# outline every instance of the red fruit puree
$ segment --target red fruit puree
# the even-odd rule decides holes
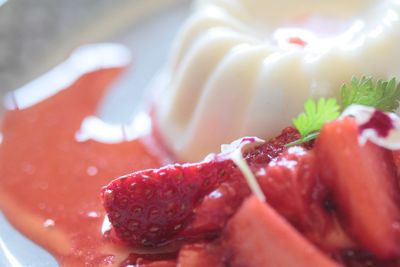
[[[76,142],[75,136],[84,118],[95,113],[98,103],[104,92],[122,71],[124,68],[110,68],[96,71],[82,76],[66,89],[53,96],[33,106],[19,110],[8,111],[4,116],[1,131],[4,139],[0,145],[0,208],[12,224],[24,234],[53,254],[62,266],[108,266],[117,265],[129,255],[129,249],[104,238],[100,231],[105,213],[99,195],[100,189],[114,178],[122,174],[141,169],[160,166],[160,159],[144,146],[143,140],[106,144],[90,140],[85,142]]]
[[[392,121],[389,116],[384,113],[384,112],[377,110],[373,113],[373,114],[369,121],[361,125],[359,129],[361,134],[364,130],[371,129],[372,129],[376,131],[379,137],[386,138],[389,134],[390,130],[394,129],[394,126]]]

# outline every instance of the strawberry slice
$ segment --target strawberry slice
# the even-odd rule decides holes
[[[319,184],[317,162],[313,150],[308,151],[301,147],[295,146],[289,148],[276,158],[271,161],[266,168],[261,168],[257,170],[253,170],[266,197],[268,202],[278,213],[284,217],[310,240],[327,251],[331,252],[335,252],[353,247],[353,243],[337,222],[336,216],[324,207],[327,189]]]
[[[278,157],[274,159],[268,164],[266,168],[255,171],[258,180],[263,191],[267,198],[269,204],[273,207],[290,222],[302,228],[311,228],[314,223],[310,215],[312,205],[318,205],[322,202],[321,197],[323,193],[323,188],[317,188],[317,169],[316,167],[314,153],[306,151],[303,147],[291,147],[285,151]]]
[[[277,157],[286,149],[285,145],[299,139],[300,135],[296,129],[292,127],[288,127],[282,130],[281,134],[276,137],[271,139],[267,142],[261,146],[257,147],[255,150],[245,153],[244,157],[252,168],[262,167],[266,167],[264,166],[273,159]],[[303,146],[307,149],[311,149],[311,143],[304,143]]]
[[[398,205],[399,189],[396,180],[396,173],[391,152],[370,143],[361,146],[358,141],[359,129],[353,118],[347,118],[326,124],[321,131],[315,145],[315,150],[317,157],[320,175],[323,181],[332,191],[333,198],[339,215],[345,229],[359,241],[364,248],[381,258],[388,258],[400,256],[400,213]]]
[[[218,234],[249,192],[247,185],[243,179],[242,174],[232,161],[217,155],[212,160],[193,164],[171,165],[159,169],[140,171],[124,176],[113,181],[107,186],[103,188],[101,193],[105,209],[118,237],[134,247],[157,247],[181,241],[214,237]],[[245,154],[245,158],[251,166],[265,165],[282,151],[286,143],[298,139],[299,135],[293,128],[286,128],[281,135]]]
[[[205,196],[227,179],[232,177],[238,172],[231,161],[225,160],[213,160],[213,161],[194,164],[174,165],[167,166],[157,170],[146,170],[127,175],[111,182],[102,192],[103,201],[110,221],[113,225],[117,235],[123,240],[134,246],[156,247],[175,240],[195,238],[197,233],[193,230],[188,233],[179,235],[186,227],[197,203]],[[213,231],[201,234],[212,236]]]
[[[260,202],[256,197],[252,196],[246,200],[229,222],[223,235],[228,248],[232,267],[256,266],[303,267],[317,266],[320,267],[336,267],[340,266],[321,252],[302,236],[282,217],[272,208],[268,204]]]
[[[397,175],[399,178],[400,174],[400,150],[397,150],[392,152],[393,157],[397,172]]]
[[[222,183],[219,187],[203,198],[195,210],[191,222],[182,234],[187,234],[194,231],[201,233],[206,233],[212,231],[218,231],[224,227],[227,221],[235,212],[241,204],[244,198],[250,194],[249,188],[245,180],[241,178],[241,173],[237,173],[237,177],[231,177],[229,181]]]

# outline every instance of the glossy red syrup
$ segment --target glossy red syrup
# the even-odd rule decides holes
[[[75,134],[80,128],[83,118],[96,113],[98,103],[104,92],[121,72],[123,68],[113,68],[100,70],[84,75],[67,89],[31,107],[20,110],[8,111],[5,115],[2,124],[3,141],[0,145],[0,207],[8,219],[15,227],[34,241],[41,245],[54,255],[62,266],[118,266],[130,253],[129,249],[106,240],[102,235],[100,229],[105,215],[99,195],[100,189],[112,179],[121,175],[135,170],[160,166],[160,159],[155,155],[139,140],[114,144],[105,144],[94,141],[79,142],[75,141]]]

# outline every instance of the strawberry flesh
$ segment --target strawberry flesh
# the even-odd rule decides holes
[[[342,224],[346,231],[360,243],[363,249],[369,251],[379,258],[386,259],[400,256],[400,213],[398,205],[398,200],[400,193],[396,179],[396,172],[391,152],[368,142],[364,145],[360,145],[358,141],[359,129],[354,119],[346,118],[325,124],[317,140],[314,148],[317,156],[319,171],[322,181],[332,192],[333,199]]]
[[[197,202],[228,178],[230,173],[235,171],[234,165],[228,161],[212,161],[196,164],[172,165],[156,170],[147,170],[130,174],[115,180],[102,191],[103,201],[110,221],[113,225],[117,235],[123,240],[137,247],[156,247],[183,238],[195,238],[196,231],[191,232],[192,236],[183,236],[178,234],[186,228]],[[212,232],[203,234],[213,236]]]
[[[265,169],[253,170],[266,197],[269,204],[280,214],[284,217],[310,240],[329,252],[333,252],[353,247],[353,243],[337,222],[336,215],[324,207],[327,189],[320,184],[316,158],[313,151],[308,151],[304,148],[298,147],[291,147],[269,163]]]
[[[282,217],[269,205],[260,201],[256,197],[252,196],[245,201],[238,211],[229,222],[224,232],[223,237],[226,241],[230,257],[230,266],[235,267],[256,266],[305,267],[313,266],[326,267],[339,267],[340,265],[331,260],[308,241],[299,233]]]
[[[292,127],[288,127],[283,129],[280,135],[270,140],[264,144],[258,147],[254,150],[248,152],[244,154],[244,157],[250,165],[254,167],[254,168],[259,167],[265,167],[265,165],[280,154],[285,150],[285,145],[289,143],[299,139],[300,135],[297,130]],[[312,147],[310,143],[305,143],[304,147],[308,149]]]
[[[392,155],[396,169],[397,177],[400,177],[400,150],[396,150],[392,152]],[[398,185],[400,181],[398,179]]]
[[[199,234],[206,233],[211,231],[218,232],[223,228],[228,220],[236,211],[241,204],[243,199],[251,193],[244,179],[240,176],[233,178],[231,177],[230,181],[222,183],[221,185],[209,194],[205,196],[194,210],[191,222],[182,234],[185,234],[194,231],[198,232]]]

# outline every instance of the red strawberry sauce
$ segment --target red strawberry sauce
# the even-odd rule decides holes
[[[391,119],[388,115],[381,111],[377,110],[375,110],[371,117],[366,123],[362,124],[359,128],[360,133],[368,129],[372,129],[375,130],[379,137],[386,138],[389,134],[390,130],[394,129],[394,127],[393,123]]]
[[[149,150],[141,140],[111,144],[106,144],[93,141],[77,142],[75,136],[84,118],[95,113],[100,99],[113,80],[122,72],[123,68],[112,68],[97,71],[84,75],[68,88],[34,106],[19,110],[8,111],[4,116],[1,129],[3,140],[0,146],[0,209],[15,227],[38,244],[42,246],[54,255],[62,266],[118,266],[130,253],[129,249],[121,245],[114,244],[103,237],[100,230],[105,214],[99,196],[100,189],[113,178],[125,173],[140,169],[160,166],[160,159]]]

